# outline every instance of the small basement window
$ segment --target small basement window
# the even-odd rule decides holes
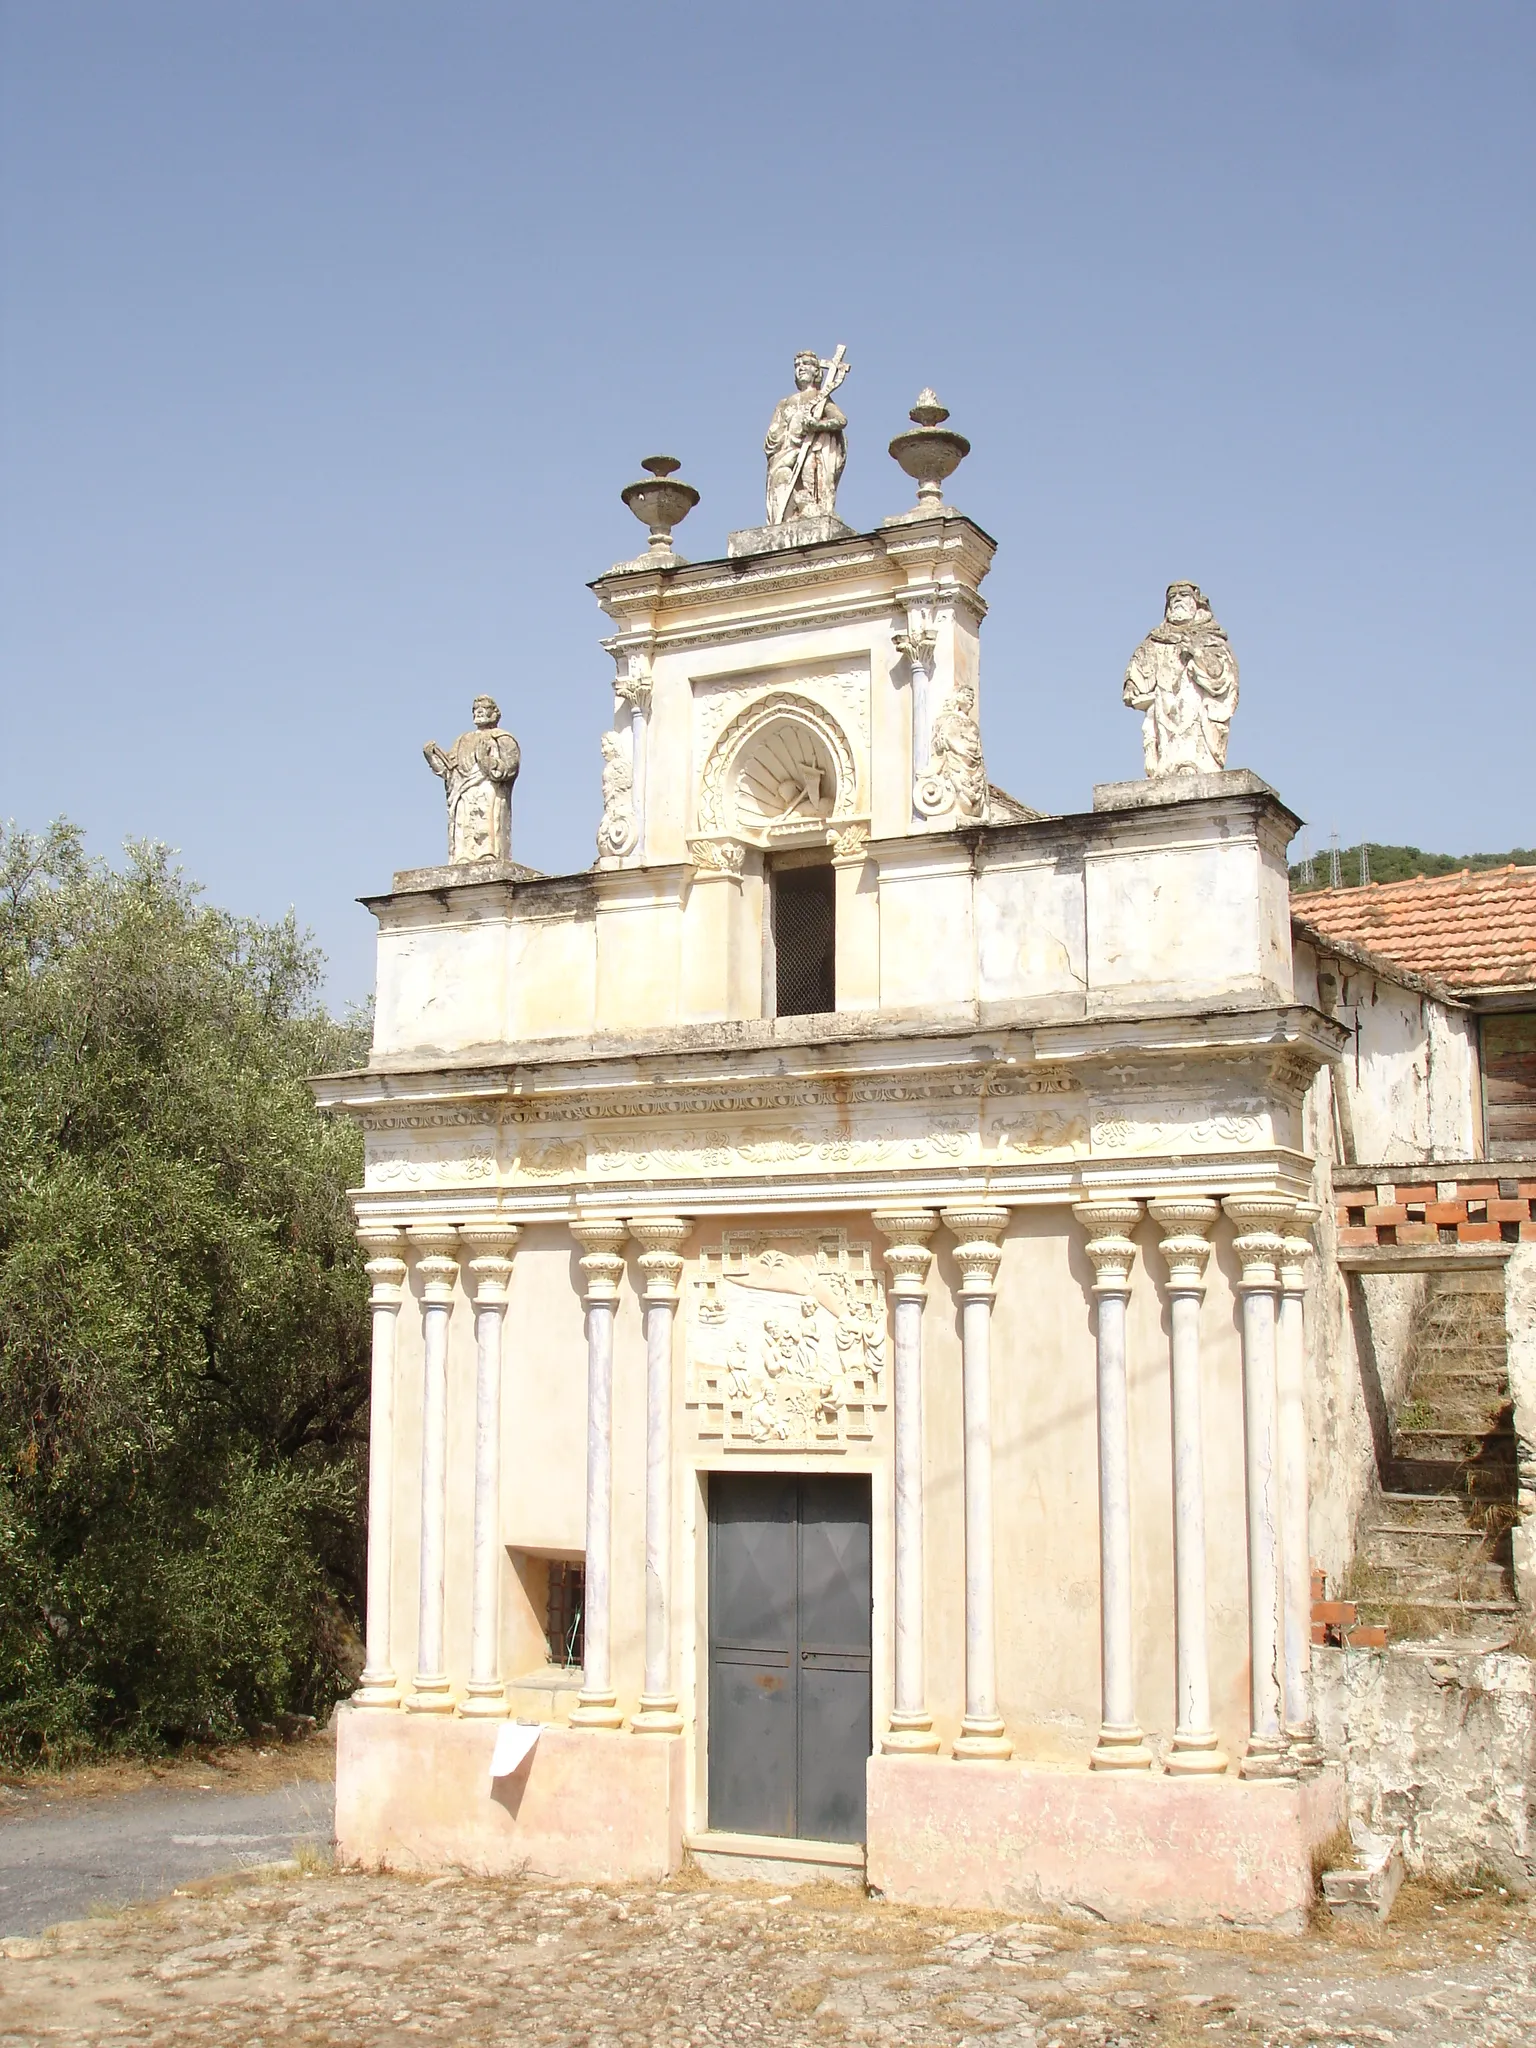
[[[548,1565],[548,1588],[546,1612],[546,1635],[550,1663],[567,1668],[580,1668],[584,1661],[584,1565],[553,1561]]]
[[[831,1012],[836,1008],[835,961],[836,918],[834,869],[823,859],[813,864],[775,865],[770,871],[771,924],[776,1017],[800,1016]]]

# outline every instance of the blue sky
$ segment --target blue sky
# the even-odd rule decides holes
[[[983,717],[992,779],[1043,808],[1085,809],[1093,782],[1139,773],[1138,721],[1119,701],[1122,668],[1175,576],[1203,584],[1243,666],[1230,759],[1271,779],[1324,846],[1330,831],[1462,852],[1536,841],[1531,792],[1534,10],[1527,4],[926,5],[524,5],[453,0],[0,0],[0,811],[33,828],[66,813],[109,855],[128,834],[167,840],[217,901],[253,914],[296,908],[328,950],[337,1002],[367,993],[374,927],[352,899],[441,854],[442,800],[419,749],[462,731],[473,694],[491,690],[523,746],[515,854],[551,871],[589,864],[612,670],[587,582],[643,538],[617,497],[645,453],[672,451],[703,498],[678,540],[697,559],[761,516],[761,434],[797,347],[849,345],[850,456],[839,509],[864,527],[908,501],[885,447],[922,384],[934,384],[975,448],[948,495],[1000,541],[984,638]]]

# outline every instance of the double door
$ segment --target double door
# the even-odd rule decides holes
[[[751,1473],[712,1474],[709,1483],[709,1680],[708,1823],[714,1830],[862,1843],[865,1835],[865,1766],[872,1745],[870,1491],[868,1477]]]

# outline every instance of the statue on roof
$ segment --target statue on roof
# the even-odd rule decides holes
[[[511,860],[511,792],[519,771],[520,751],[516,738],[499,727],[500,708],[489,695],[476,696],[471,710],[475,728],[459,737],[448,751],[429,740],[422,751],[434,773],[444,781],[448,815],[450,864]]]
[[[1164,620],[1139,644],[1126,671],[1122,698],[1129,707],[1143,712],[1142,734],[1146,774],[1151,778],[1217,772],[1225,767],[1229,725],[1238,700],[1239,670],[1225,633],[1214,619],[1209,601],[1194,583],[1176,582],[1167,587]]]
[[[813,351],[801,351],[794,359],[795,391],[776,406],[764,444],[767,461],[767,508],[769,524],[782,525],[810,519],[835,517],[836,491],[846,459],[846,416],[830,401],[850,370],[841,343],[830,360],[823,360]]]

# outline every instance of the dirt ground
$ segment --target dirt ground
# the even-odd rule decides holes
[[[759,2048],[833,2048],[856,2042],[919,2048],[1141,2048],[1141,2044],[1404,2044],[1487,2048],[1536,2043],[1536,1912],[1492,1890],[1452,1896],[1410,1885],[1386,1929],[1322,1927],[1297,1938],[1204,1934],[919,1911],[881,1904],[830,1886],[792,1894],[708,1884],[690,1874],[659,1886],[600,1888],[340,1873],[318,1866],[197,1886],[158,1904],[0,1944],[0,2048],[65,2048],[125,2041],[172,2048],[414,2044],[658,2048],[747,2043]]]
[[[303,1739],[184,1752],[164,1759],[119,1758],[56,1772],[43,1771],[0,1775],[0,1819],[35,1815],[48,1808],[83,1799],[107,1797],[159,1785],[172,1790],[214,1789],[236,1793],[270,1791],[299,1780],[325,1780],[335,1775],[335,1740],[323,1731]]]

